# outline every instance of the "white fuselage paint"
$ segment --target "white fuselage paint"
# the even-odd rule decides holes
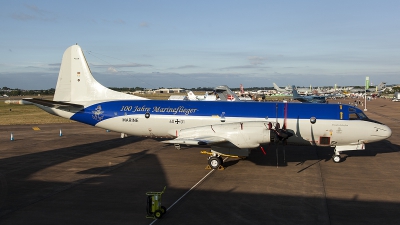
[[[335,143],[334,145],[355,145],[361,142],[367,143],[382,140],[383,137],[387,137],[388,133],[387,126],[358,120],[318,120],[315,124],[311,124],[309,120],[302,119],[300,120],[287,119],[287,130],[291,131],[294,135],[288,139],[288,143],[303,145],[320,145],[320,137],[330,137],[330,144],[321,144],[326,146]],[[193,116],[185,116],[153,115],[146,119],[143,114],[138,115],[130,115],[112,118],[100,122],[95,126],[136,136],[157,137],[167,137],[174,138],[179,135],[180,130],[188,128],[197,127],[208,125],[224,124],[251,121],[271,122],[276,123],[275,119],[271,120],[252,118],[232,118],[226,117],[225,122],[221,122],[221,118]],[[124,118],[132,121],[137,120],[137,122],[123,122]],[[283,118],[277,121],[283,125]],[[200,134],[204,136],[209,134]],[[176,123],[177,120],[181,122]]]
[[[289,144],[326,146],[345,145],[354,145],[378,141],[391,136],[391,130],[386,125],[360,120],[317,120],[314,125],[307,119],[286,119],[287,130],[295,134],[287,140]],[[146,119],[144,114],[133,114],[129,115],[115,117],[101,121],[95,125],[101,128],[136,136],[170,138],[178,137],[180,130],[184,129],[209,125],[213,125],[244,122],[249,121],[269,122],[274,123],[279,122],[282,126],[284,122],[282,118],[274,119],[235,117],[226,117],[224,118],[212,116],[190,116],[168,115],[152,115]],[[63,111],[42,106],[41,108],[48,112],[68,119],[72,117],[73,113]],[[320,144],[320,137],[329,137],[329,144]],[[253,135],[260,135],[256,129]],[[199,134],[200,135],[211,135],[211,133]],[[130,120],[132,122],[123,122]]]

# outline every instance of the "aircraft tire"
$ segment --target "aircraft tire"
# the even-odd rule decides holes
[[[154,213],[154,217],[157,219],[161,219],[161,218],[163,215],[162,211],[160,210],[156,210]]]
[[[213,156],[209,158],[208,162],[209,166],[213,169],[218,169],[221,164],[221,161],[219,157]]]
[[[335,163],[339,163],[341,160],[340,155],[334,155],[332,158],[332,159]]]

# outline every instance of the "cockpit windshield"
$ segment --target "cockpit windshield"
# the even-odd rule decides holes
[[[378,123],[382,124],[381,123],[370,119],[360,110],[355,109],[350,107],[349,110],[349,119],[352,120],[361,120],[373,122]]]
[[[354,109],[356,108],[349,108],[349,119],[352,120],[369,120],[367,116],[361,111],[359,110]]]
[[[359,119],[363,120],[367,120],[369,118],[362,112],[358,112],[357,114],[359,118]]]

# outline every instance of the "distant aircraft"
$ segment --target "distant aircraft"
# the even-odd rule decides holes
[[[296,87],[298,93],[302,95],[308,95],[313,94],[314,90],[316,92],[321,92],[321,90],[319,89],[312,89],[310,85],[310,88],[304,88]],[[280,88],[276,83],[273,83],[274,89],[281,93],[291,93],[293,89],[294,88],[285,87],[285,89]]]
[[[298,93],[298,94],[303,95],[313,95],[314,93],[323,92],[318,88],[319,89],[314,89],[310,86],[309,88],[301,87],[296,87],[296,89]],[[293,91],[293,88],[292,89]]]
[[[195,94],[191,91],[187,92],[187,99],[192,101],[195,100],[199,100]]]
[[[292,88],[293,92],[293,100],[297,100],[301,102],[310,103],[326,103],[326,97],[324,96],[317,96],[313,95],[309,96],[303,96],[299,95],[295,86],[293,84]]]
[[[373,88],[368,88],[370,89],[365,90],[365,88],[352,88],[348,90],[352,93],[364,93],[365,91],[370,92],[377,92],[375,91],[379,92],[384,90],[386,85],[386,83],[385,82],[381,82],[379,85]]]
[[[197,96],[191,91],[189,91],[187,95],[188,95],[188,100],[193,101],[199,100],[202,101],[215,101],[217,100],[217,96],[215,94],[209,95],[207,91],[204,96]]]
[[[381,141],[391,136],[391,129],[387,126],[369,119],[360,109],[349,105],[327,104],[309,104],[274,102],[183,101],[151,100],[110,90],[99,83],[93,77],[81,48],[77,45],[73,45],[66,50],[63,56],[53,101],[38,99],[23,99],[32,103],[49,113],[90,125],[131,135],[155,138],[169,138],[165,143],[174,144],[177,149],[182,145],[210,146],[208,163],[212,169],[218,169],[223,163],[222,156],[249,156],[251,149],[259,148],[263,150],[262,145],[274,142],[298,145],[335,147],[333,161],[340,162],[340,152],[351,150],[365,150],[365,143]]]
[[[287,87],[285,87],[285,89],[280,88],[276,83],[273,83],[274,89],[278,91],[278,92],[287,93],[285,92],[290,92],[293,90]]]
[[[197,96],[191,91],[189,91],[187,95],[188,95],[187,100],[196,101],[198,100],[203,101],[231,101],[229,102],[236,101],[240,101],[241,99],[226,85],[222,85],[214,88],[214,89],[211,95],[207,93],[203,96]]]

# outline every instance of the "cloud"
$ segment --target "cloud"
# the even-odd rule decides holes
[[[56,67],[60,68],[61,64],[62,63],[52,63],[50,64],[47,65],[51,67]]]
[[[265,57],[255,56],[250,56],[249,58],[248,56],[248,60],[249,60],[251,65],[260,65],[264,64],[264,63],[267,59]]]
[[[140,27],[149,27],[149,24],[146,22],[141,22],[140,25]]]
[[[45,13],[46,11],[40,9],[35,5],[31,5],[25,4],[25,7],[36,13],[41,14]]]
[[[103,19],[102,21],[105,23],[110,23],[124,25],[122,24],[126,24],[126,23],[125,21],[121,19],[117,19],[111,20]]]
[[[37,20],[44,21],[55,21],[56,19],[56,17],[50,12],[39,8],[35,5],[31,5],[25,4],[25,6],[29,11],[29,13],[21,12],[13,13],[11,16],[13,19],[21,21],[33,21]]]
[[[186,66],[182,66],[173,68],[168,68],[172,70],[175,69],[179,69],[177,70],[184,69],[198,68],[198,66],[192,65],[184,65]]]
[[[113,23],[118,24],[125,24],[126,22],[125,21],[121,19],[116,19],[118,20],[114,20]]]
[[[239,69],[252,69],[256,67],[253,65],[243,65],[241,66],[235,66],[220,68],[220,70],[224,70]]]
[[[256,56],[251,56],[247,58],[250,64],[249,65],[233,66],[221,68],[218,70],[227,70],[244,69],[262,69],[269,68],[271,67],[259,66],[265,64],[265,62],[267,59],[266,57]]]
[[[12,17],[13,19],[23,21],[35,20],[39,19],[36,16],[30,15],[23,13],[14,13],[11,15],[11,19]]]
[[[98,68],[111,68],[109,67],[117,68],[121,68],[125,67],[123,68],[130,67],[128,68],[143,67],[152,67],[152,65],[148,64],[131,63],[126,63],[128,64],[122,64],[106,65],[99,65],[91,64],[91,66]]]
[[[234,66],[221,68],[218,70],[226,70],[241,69],[256,69],[271,68],[269,67],[262,67],[255,65],[243,65],[241,66]]]
[[[113,67],[108,67],[107,71],[110,73],[118,73],[118,71]]]

